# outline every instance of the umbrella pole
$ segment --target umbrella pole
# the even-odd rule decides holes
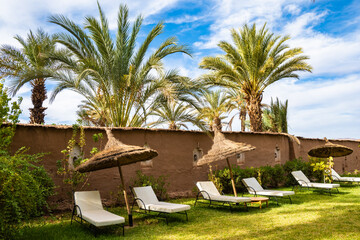
[[[123,177],[121,166],[118,161],[118,168],[120,176],[121,184],[124,196],[126,207],[129,219],[129,226],[133,226],[133,223],[132,214],[130,210],[129,203],[128,205],[128,200],[126,190],[125,183]]]
[[[237,191],[236,193],[235,183],[233,177],[232,169],[230,163],[229,164],[229,160],[230,159],[226,158],[227,163],[229,168],[231,180],[232,185],[235,198],[236,196],[237,198]]]

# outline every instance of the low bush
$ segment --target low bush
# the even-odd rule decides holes
[[[169,183],[166,182],[167,178],[166,176],[160,176],[156,178],[156,177],[150,175],[146,175],[144,174],[139,170],[137,171],[136,172],[136,179],[134,180],[133,187],[153,186],[152,187],[156,195],[159,199],[160,200],[165,200],[169,197],[168,196],[166,188],[168,187]]]
[[[278,164],[274,166],[264,166],[256,168],[252,167],[243,169],[238,166],[232,168],[235,182],[236,188],[238,192],[245,192],[247,191],[241,180],[245,178],[255,177],[259,182],[263,186],[267,188],[273,188],[283,186],[292,186],[297,184],[297,183],[291,174],[292,171],[300,170],[313,181],[321,181],[321,172],[314,172],[310,162],[306,162],[299,158],[287,162],[283,165]],[[224,193],[232,193],[232,187],[230,179],[230,173],[228,168],[213,171],[213,176],[220,184]]]
[[[45,170],[43,166],[37,164],[45,154],[41,153],[32,155],[26,154],[27,149],[23,147],[18,150],[14,155],[10,155],[9,148],[16,130],[16,124],[21,113],[20,106],[21,99],[17,102],[10,103],[10,99],[7,95],[6,89],[0,81],[0,239],[13,239],[18,232],[16,231],[19,223],[24,220],[34,216],[40,216],[48,207],[46,200],[49,196],[53,194],[54,183]]]

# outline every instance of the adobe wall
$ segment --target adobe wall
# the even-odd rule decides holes
[[[133,184],[136,170],[142,170],[143,173],[157,177],[165,174],[169,183],[168,192],[173,197],[191,195],[196,181],[207,180],[208,166],[197,167],[194,163],[193,152],[198,146],[202,149],[204,154],[211,148],[212,142],[211,138],[204,133],[195,131],[168,130],[135,128],[117,128],[113,130],[113,135],[124,143],[141,146],[147,145],[153,149],[157,150],[159,155],[152,161],[153,167],[145,167],[138,163],[123,167],[124,178],[127,185]],[[43,126],[19,124],[12,145],[12,152],[23,146],[30,147],[29,153],[48,152],[42,163],[54,180],[57,187],[57,194],[51,199],[52,203],[56,203],[59,209],[66,207],[71,201],[68,188],[63,184],[61,176],[57,175],[56,162],[64,157],[60,150],[65,149],[72,134],[72,126]],[[286,134],[264,133],[232,132],[224,134],[230,140],[249,143],[257,148],[253,151],[247,152],[240,160],[235,157],[230,159],[231,164],[236,164],[242,167],[256,167],[266,165],[274,165],[278,163],[284,163],[290,159],[300,156],[307,160],[307,152],[311,147],[325,143],[321,140],[300,138],[300,145],[293,141]],[[95,190],[100,190],[103,199],[109,200],[117,193],[120,180],[117,168],[93,171],[89,179],[89,185],[84,189]],[[360,169],[360,165],[357,159],[359,155],[358,141],[332,141],[355,149],[353,154],[345,158],[335,159],[335,167],[340,173],[344,170]],[[85,153],[89,153],[93,146],[101,148],[100,143],[94,143],[92,139],[93,134],[101,132],[106,135],[103,128],[85,127],[86,142]],[[212,165],[222,170],[226,165],[226,161],[220,161]],[[280,159],[275,159],[276,148],[280,153]],[[106,144],[107,140],[105,136],[102,147]]]

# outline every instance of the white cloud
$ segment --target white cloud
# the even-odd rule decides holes
[[[274,98],[278,97],[282,102],[288,99],[289,103],[288,110],[288,119],[290,128],[289,132],[298,135],[306,137],[324,137],[327,133],[326,137],[334,138],[348,137],[357,138],[360,134],[360,130],[358,126],[360,125],[360,100],[357,96],[360,91],[360,74],[355,74],[331,80],[320,79],[311,81],[285,80],[279,81],[268,87],[265,91],[263,103],[270,103],[270,97]]]

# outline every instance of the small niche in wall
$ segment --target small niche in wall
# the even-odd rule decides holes
[[[245,164],[245,153],[238,153],[237,155],[236,153],[237,165],[238,165],[240,166]]]
[[[203,150],[200,148],[199,143],[198,145],[193,151],[193,166],[196,166],[197,165],[197,161],[202,158],[203,154]]]
[[[76,143],[75,144],[69,155],[68,164],[68,168],[74,170],[74,162],[78,160],[80,158],[82,158],[82,154],[80,146]]]
[[[153,163],[152,159],[145,161],[141,161],[140,163],[140,167],[143,169],[148,169],[153,167]],[[143,147],[147,149],[149,149],[150,148],[148,144],[146,142]]]
[[[280,163],[281,161],[281,152],[279,147],[277,146],[276,145],[274,152],[275,162]]]

